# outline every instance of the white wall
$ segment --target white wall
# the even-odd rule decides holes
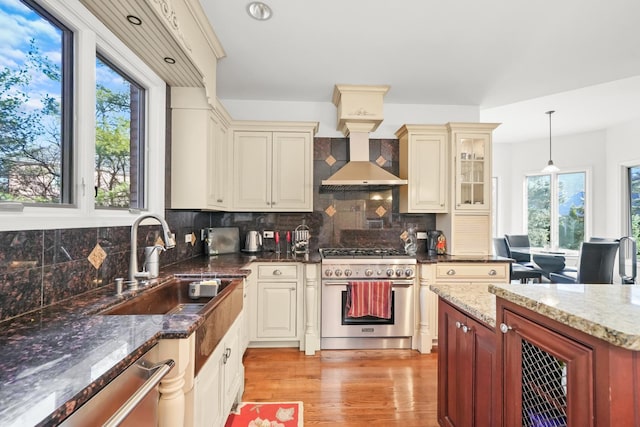
[[[316,121],[320,123],[319,130],[316,136],[323,137],[343,137],[341,133],[336,130],[337,124],[337,108],[330,102],[320,103],[304,102],[237,100],[222,99],[221,102],[227,110],[232,118],[236,120],[300,121]],[[398,104],[388,104],[384,103],[384,120],[377,130],[371,134],[371,138],[395,138],[395,131],[405,124],[443,124],[449,122],[479,122],[479,108],[475,106]]]
[[[622,185],[623,175],[622,170],[624,166],[640,165],[640,119],[629,122],[608,129],[606,135],[607,141],[606,154],[606,170],[607,174],[605,183],[607,190],[612,189],[616,189],[616,191],[606,191],[606,197],[604,200],[606,207],[605,230],[610,235],[621,235],[623,230],[622,219],[623,198],[622,189]]]
[[[620,206],[622,202],[621,171],[621,164],[640,164],[640,145],[637,140],[640,133],[640,119],[600,131],[553,137],[553,161],[562,171],[570,171],[576,169],[589,169],[590,179],[588,183],[591,199],[591,222],[587,224],[587,236],[617,237],[622,235]],[[495,144],[493,148],[493,176],[498,176],[498,229],[496,235],[524,232],[524,217],[523,183],[525,174],[539,172],[547,164],[549,153],[549,139],[542,139],[524,142]]]

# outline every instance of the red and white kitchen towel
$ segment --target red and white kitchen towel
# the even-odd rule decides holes
[[[348,283],[347,290],[347,295],[346,308],[348,309],[347,316],[352,317],[372,316],[385,319],[391,319],[391,305],[392,285],[390,281],[354,281]]]

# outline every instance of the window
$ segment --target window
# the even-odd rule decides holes
[[[526,214],[527,230],[533,247],[547,247],[568,250],[579,250],[581,243],[584,239],[585,234],[586,180],[588,174],[584,171],[549,174],[533,175],[526,177]]]
[[[636,242],[640,244],[640,165],[627,167],[627,178],[628,198],[627,202],[628,208],[626,230],[626,234],[635,237]]]
[[[0,12],[0,25],[16,36],[9,39],[3,53],[4,58],[0,78],[0,200],[39,204],[57,204],[73,202],[71,171],[72,157],[72,104],[71,100],[73,45],[73,33],[45,10],[30,1],[20,2],[15,0],[4,3]]]
[[[98,55],[96,59],[96,170],[95,193],[97,207],[132,208],[144,208],[144,102],[145,96],[144,89],[132,79],[112,65],[104,58]]]
[[[0,23],[3,27],[3,43],[0,47],[0,184],[0,230],[12,230],[129,225],[141,210],[164,214],[164,159],[166,83],[76,0],[4,0],[0,4]]]

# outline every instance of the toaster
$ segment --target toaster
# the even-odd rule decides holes
[[[197,299],[203,297],[216,297],[220,283],[220,279],[213,279],[199,282],[194,282],[189,284],[189,297],[193,299]]]

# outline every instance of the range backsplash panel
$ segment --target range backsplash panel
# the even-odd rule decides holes
[[[404,247],[400,235],[411,223],[420,231],[435,229],[435,214],[399,214],[399,188],[382,191],[339,191],[319,192],[320,183],[345,165],[349,159],[348,146],[348,138],[325,138],[319,137],[314,139],[314,175],[313,179],[314,197],[313,213],[211,213],[213,226],[237,226],[240,230],[241,248],[244,242],[244,237],[249,230],[269,230],[285,232],[293,230],[300,224],[307,224],[311,231],[311,251],[324,247],[373,247],[371,246],[400,248]],[[370,139],[370,160],[396,175],[399,173],[399,144],[397,139]],[[426,242],[420,239],[417,251],[426,251]]]

